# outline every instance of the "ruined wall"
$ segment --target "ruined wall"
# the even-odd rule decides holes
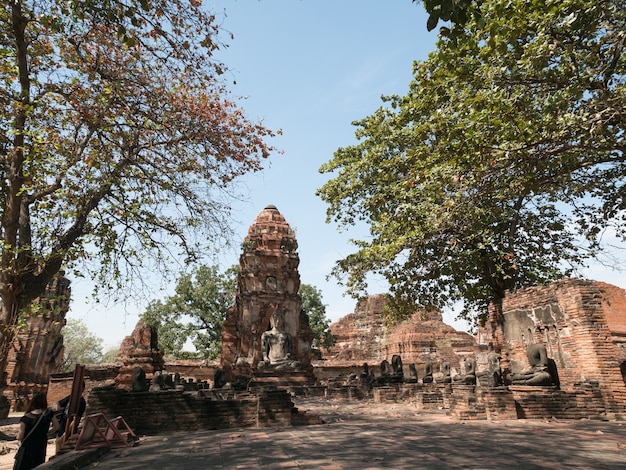
[[[84,378],[85,386],[85,390],[83,395],[86,399],[92,389],[95,388],[113,384],[115,377],[119,374],[120,364],[111,363],[107,364],[103,363],[99,364],[86,365]],[[47,398],[49,405],[71,394],[74,372],[68,372],[51,375],[47,389]]]
[[[145,373],[147,380],[151,380],[155,371],[160,371],[164,369],[164,361],[162,352],[158,348],[158,337],[156,328],[146,324],[140,319],[132,333],[124,339],[120,347],[116,361],[122,364],[115,379],[115,383],[117,388],[125,390],[132,390],[132,376],[134,367],[141,367]]]
[[[167,390],[156,392],[130,392],[112,389],[94,389],[88,396],[87,414],[102,413],[110,419],[121,415],[133,431],[139,435],[152,435],[171,432],[250,427],[290,426],[294,410],[290,394],[283,390],[264,391],[258,396],[249,395],[238,399],[217,399],[197,393],[191,393],[174,390]]]
[[[16,334],[7,363],[6,376],[8,385],[47,384],[50,374],[56,372],[63,359],[63,339],[60,331],[66,322],[65,316],[69,308],[69,301],[71,292],[69,280],[60,273],[46,288],[44,294],[33,303],[37,306],[36,313],[26,319],[26,327]]]
[[[65,317],[68,310],[71,290],[69,280],[60,272],[46,287],[45,293],[34,302],[35,312],[26,319],[26,326],[18,331],[9,350],[2,389],[2,408],[0,412],[0,417],[5,417],[9,410],[20,411],[24,409],[28,401],[34,393],[46,391],[50,376],[58,370],[63,360],[63,345],[62,328],[66,322]]]
[[[503,301],[501,321],[499,327],[501,331],[494,334],[494,339],[503,356],[503,367],[515,372],[528,367],[526,352],[528,343],[543,343],[546,347],[549,357],[555,361],[561,389],[568,391],[579,389],[587,384],[598,384],[603,395],[607,412],[623,413],[626,405],[626,385],[620,371],[620,367],[624,361],[623,352],[614,340],[610,326],[614,324],[618,333],[626,322],[626,311],[617,307],[625,305],[623,290],[604,283],[570,279],[557,282],[548,286],[523,289],[508,294]]]
[[[388,358],[385,349],[387,342],[387,333],[381,313],[386,302],[384,294],[370,296],[366,299],[358,302],[353,313],[348,314],[336,322],[330,325],[330,331],[336,338],[335,345],[328,350],[322,349],[322,358],[329,363],[348,363],[357,364],[365,362],[374,363],[379,363],[383,360]]]
[[[460,371],[460,363],[466,355],[475,355],[478,350],[475,339],[470,334],[458,331],[443,322],[441,313],[437,311],[418,311],[410,319],[388,328],[384,325],[383,310],[387,301],[385,295],[379,294],[370,296],[358,302],[354,312],[342,318],[330,326],[331,333],[337,337],[336,343],[329,351],[322,350],[323,362],[329,365],[342,364],[346,365],[367,363],[374,367],[384,360],[391,361],[393,355],[401,355],[406,376],[409,363],[415,363],[419,376],[423,376],[426,362],[433,363],[434,372],[439,372],[439,365],[445,362]]]
[[[214,379],[214,371],[218,364],[199,360],[171,360],[164,363],[164,372],[172,374],[177,373],[186,380],[191,379],[195,381],[207,381],[212,383]],[[122,366],[120,363],[102,363],[100,364],[91,364],[85,365],[85,373],[84,380],[86,385],[84,395],[86,398],[92,389],[110,386],[115,383],[115,378],[117,377]],[[70,394],[72,388],[73,372],[52,374],[49,381],[47,389],[47,397],[49,403],[53,403]]]

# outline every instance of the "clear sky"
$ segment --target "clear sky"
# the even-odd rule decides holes
[[[268,128],[282,129],[283,134],[272,142],[285,153],[273,156],[268,170],[245,178],[242,188],[246,201],[234,204],[237,238],[233,246],[238,247],[258,213],[267,205],[274,204],[295,231],[299,247],[301,281],[321,289],[328,316],[334,321],[353,311],[356,301],[346,296],[335,280],[325,280],[335,262],[353,251],[347,239],[367,237],[364,227],[341,235],[336,227],[325,223],[326,206],[314,193],[328,177],[318,173],[319,166],[330,160],[338,148],[356,144],[352,122],[370,115],[381,105],[381,95],[406,94],[414,60],[425,60],[436,43],[436,33],[426,31],[426,15],[421,3],[407,0],[234,0],[208,1],[204,3],[222,18],[222,27],[235,36],[217,56],[231,69],[226,79],[237,83],[231,87],[234,95],[247,98],[240,103],[250,118],[261,119]],[[95,305],[91,296],[91,286],[88,280],[73,280],[73,302],[68,318],[81,318],[92,332],[103,339],[106,347],[116,346],[133,329],[142,310],[143,300],[126,305]],[[624,286],[611,270],[597,267],[589,272],[589,277]],[[221,260],[223,268],[238,263],[239,250],[223,253]],[[454,321],[455,313],[445,311],[443,320],[459,329],[466,329],[465,323]],[[369,293],[384,293],[384,283],[373,281]],[[150,298],[163,298],[167,292],[152,292]]]

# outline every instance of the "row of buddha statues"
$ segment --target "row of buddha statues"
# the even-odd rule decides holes
[[[483,387],[496,387],[504,385],[517,385],[546,386],[557,385],[558,381],[555,376],[554,363],[549,360],[545,346],[541,344],[530,344],[527,348],[527,355],[529,367],[517,372],[511,372],[504,378],[500,366],[500,355],[494,351],[490,351],[487,356],[488,368],[482,371],[477,371],[476,360],[472,357],[467,357],[463,360],[464,372],[452,374],[450,364],[446,363],[441,364],[439,373],[436,378],[433,374],[433,366],[430,362],[425,364],[425,373],[421,380],[423,384],[437,383],[441,384],[474,385],[478,384]],[[360,378],[362,383],[372,386],[378,386],[396,383],[418,383],[419,380],[415,364],[409,364],[409,376],[405,378],[401,357],[397,355],[393,355],[391,363],[384,359],[380,365],[380,376],[376,377],[366,362],[363,367]]]

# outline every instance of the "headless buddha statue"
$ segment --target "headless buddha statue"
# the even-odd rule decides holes
[[[476,374],[481,386],[486,387],[497,387],[502,385],[502,375],[500,365],[501,356],[492,349],[491,349],[487,357],[488,361],[488,370],[483,371]]]
[[[475,362],[473,358],[467,357],[464,361],[465,369],[465,373],[456,375],[451,381],[456,384],[467,385],[476,385],[476,367]]]
[[[553,380],[548,368],[549,366],[546,349],[543,344],[529,344],[527,350],[527,357],[531,368],[515,373],[511,373],[509,376],[511,383],[517,385],[553,385]]]

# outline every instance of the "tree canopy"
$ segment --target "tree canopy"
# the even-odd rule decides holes
[[[238,266],[234,266],[221,273],[217,266],[199,266],[189,275],[183,275],[178,279],[174,295],[167,297],[164,301],[158,300],[150,302],[142,316],[145,322],[158,328],[159,347],[165,354],[180,358],[194,357],[212,359],[219,357],[221,350],[221,331],[227,310],[235,301]],[[196,351],[185,351],[184,346],[190,340]]]
[[[64,350],[63,357],[63,362],[58,372],[72,372],[77,364],[91,364],[100,363],[103,358],[103,341],[89,330],[83,321],[74,319],[68,319],[66,324],[62,330]]]
[[[313,332],[313,347],[319,349],[323,348],[328,349],[334,345],[336,340],[335,336],[330,331],[330,320],[326,316],[326,306],[323,302],[322,293],[318,288],[308,284],[301,284],[299,291],[302,303],[302,309],[307,313],[309,320],[309,324]]]
[[[477,6],[481,4],[482,0],[413,0],[413,3],[422,3],[424,7],[429,15],[427,22],[427,28],[430,32],[438,26],[439,21],[450,22],[455,33],[457,28],[466,24],[472,17],[477,21],[481,21],[480,10]],[[446,35],[451,32],[450,29],[444,26],[442,32]]]
[[[167,355],[177,358],[194,358],[217,359],[221,352],[221,332],[228,308],[235,304],[239,267],[235,265],[221,272],[217,266],[202,265],[194,269],[191,274],[185,274],[179,277],[174,294],[163,299],[150,302],[142,315],[143,320],[158,329],[159,348]],[[330,321],[326,317],[321,291],[313,286],[301,283],[299,294],[302,300],[302,309],[307,313],[314,335],[313,346],[319,348],[324,347],[328,348],[334,344],[334,338],[329,329]],[[186,343],[192,343],[193,351],[185,350]]]
[[[102,288],[119,287],[130,277],[135,278],[149,262],[162,267],[173,258],[193,261],[200,252],[228,238],[229,204],[234,192],[231,182],[241,175],[262,169],[262,162],[274,149],[265,142],[275,134],[244,115],[221,78],[227,67],[212,58],[214,51],[223,46],[218,19],[202,7],[200,0],[8,0],[0,8],[0,231],[2,242],[0,261],[1,334],[0,365],[4,362],[19,312],[41,293],[54,275],[64,266],[92,279]]]
[[[575,273],[576,268],[601,251],[603,233],[612,229],[623,239],[624,229],[626,88],[625,77],[626,6],[624,0],[496,1],[479,3],[479,15],[468,17],[453,36],[444,34],[426,61],[414,64],[414,78],[406,95],[385,97],[385,104],[370,116],[356,122],[358,144],[336,150],[333,159],[319,169],[333,176],[317,193],[328,205],[327,220],[345,227],[361,222],[369,224],[371,239],[356,241],[357,251],[337,263],[333,273],[344,279],[355,296],[367,290],[366,275],[375,271],[389,280],[396,314],[411,313],[405,306],[432,305],[441,308],[464,300],[463,317],[473,320],[484,314],[487,303],[500,300],[508,289],[545,283]]]

